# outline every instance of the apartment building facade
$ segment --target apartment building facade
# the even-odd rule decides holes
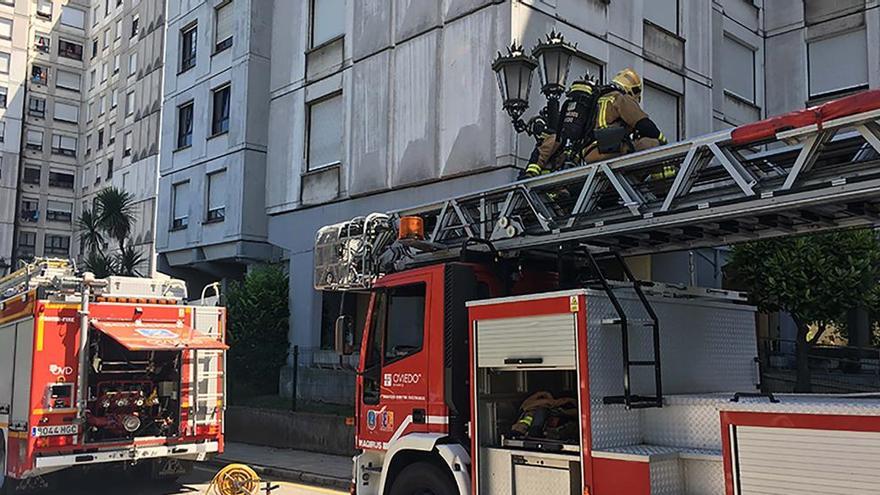
[[[4,153],[0,181],[0,273],[15,266],[18,260],[39,256],[78,258],[80,253],[76,221],[83,210],[91,208],[95,192],[111,183],[132,193],[135,198],[136,223],[132,238],[145,260],[139,271],[146,275],[155,272],[153,240],[162,71],[165,9],[163,0],[5,0],[0,3],[0,79],[5,83],[0,100],[5,100],[5,112],[0,120]]]
[[[268,79],[270,54],[272,3],[258,0],[183,0],[168,3],[168,27],[161,135],[157,244],[160,270],[184,279],[196,290],[213,281],[240,278],[249,265],[273,259],[273,249],[267,241],[267,221],[263,197],[267,178],[265,172],[268,141]]]

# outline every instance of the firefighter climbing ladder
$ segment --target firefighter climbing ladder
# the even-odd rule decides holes
[[[393,212],[392,217],[417,215],[425,219],[427,242],[439,257],[455,256],[466,238],[489,239],[498,251],[534,249],[572,240],[608,248],[624,255],[632,255],[722,245],[756,239],[839,228],[871,226],[880,222],[880,109],[780,132],[773,139],[737,145],[728,130],[658,148],[446,200]]]

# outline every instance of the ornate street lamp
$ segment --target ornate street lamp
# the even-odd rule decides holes
[[[576,46],[566,42],[562,34],[553,31],[545,37],[547,39],[538,42],[531,54],[538,60],[542,86],[541,91],[548,99],[557,100],[567,89],[567,79],[572,59],[576,53]]]
[[[508,55],[499,54],[491,66],[496,75],[503,102],[503,107],[513,120],[513,126],[518,133],[524,132],[533,136],[540,134],[550,122],[554,124],[558,121],[559,100],[567,88],[567,79],[572,58],[576,53],[576,46],[566,42],[561,34],[553,31],[537,44],[530,55],[526,54],[522,46],[515,42],[507,49]],[[523,121],[522,116],[528,108],[532,74],[538,67],[542,83],[541,91],[548,101],[537,117],[532,118],[527,122]]]
[[[507,49],[509,54],[503,55],[499,52],[492,66],[496,76],[503,103],[503,107],[515,122],[521,122],[520,118],[529,105],[528,99],[531,87],[532,74],[538,63],[534,58],[524,53],[522,46],[515,42]]]

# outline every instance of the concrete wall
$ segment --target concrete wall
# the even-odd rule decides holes
[[[159,197],[157,219],[157,248],[161,255],[160,263],[168,270],[192,267],[196,262],[217,277],[224,275],[211,269],[210,263],[245,263],[269,259],[271,250],[266,243],[267,229],[263,198],[266,180],[266,153],[268,138],[268,87],[270,31],[268,24],[273,16],[272,2],[237,0],[233,3],[235,22],[232,48],[214,54],[215,8],[223,2],[216,0],[169,2],[166,65],[172,69],[165,71],[162,143],[159,164]],[[207,223],[207,174],[226,169],[227,175],[226,218],[219,222]],[[232,93],[229,132],[211,137],[212,90],[229,83]],[[171,231],[172,185],[190,180],[189,225],[184,229]],[[198,48],[196,66],[180,74],[181,29],[197,22]],[[194,103],[195,120],[191,146],[177,150],[178,106],[190,101]]]
[[[345,418],[339,416],[231,406],[227,409],[225,430],[228,441],[282,448],[287,448],[341,455],[354,455],[354,427],[345,425]]]

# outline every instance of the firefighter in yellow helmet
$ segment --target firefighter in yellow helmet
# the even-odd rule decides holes
[[[627,68],[617,73],[611,81],[611,90],[599,97],[596,122],[593,134],[593,141],[584,151],[586,162],[595,162],[638,151],[666,144],[666,139],[660,130],[640,106],[643,86],[641,78],[633,69]]]

